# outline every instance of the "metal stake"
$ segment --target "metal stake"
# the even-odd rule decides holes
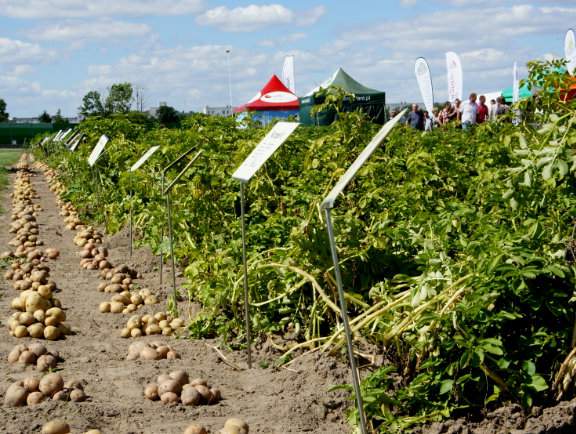
[[[176,287],[176,279],[175,260],[173,246],[173,234],[172,211],[171,190],[176,183],[186,172],[202,154],[202,149],[195,154],[195,155],[180,172],[165,189],[163,192],[166,197],[166,201],[168,220],[169,240],[172,271],[173,292],[174,302],[176,302],[178,295]],[[183,155],[187,155],[190,151]]]
[[[133,199],[134,193],[132,189],[131,188],[130,201],[129,223],[129,254],[130,258],[132,258],[133,252]]]
[[[163,251],[164,231],[164,227],[162,224],[161,228],[160,239],[160,249],[159,258],[160,264],[159,271],[160,275],[159,280],[160,287],[162,287],[163,283]],[[165,183],[164,174],[164,170],[161,175],[161,191],[163,194],[164,188],[164,181]]]
[[[244,303],[245,329],[246,327],[247,346],[248,368],[251,369],[252,367],[251,346],[252,342],[251,335],[250,319],[249,298],[248,277],[247,256],[246,241],[245,218],[245,205],[244,182],[240,182],[241,213],[241,224],[242,246],[243,270]]]
[[[196,145],[181,155],[162,170],[161,175],[161,194],[166,194],[164,184],[165,186],[165,176],[168,170],[188,155],[194,150],[196,149]],[[163,255],[162,246],[164,239],[164,228],[162,225],[161,232],[161,247],[159,256],[160,268],[159,273],[160,271],[160,287],[163,283]],[[168,196],[166,199],[168,207]],[[175,283],[174,285],[174,291],[175,289]]]
[[[367,434],[367,426],[364,411],[362,395],[360,387],[359,375],[353,351],[352,338],[347,311],[347,304],[345,299],[336,245],[331,217],[331,208],[325,208],[326,223],[334,267],[334,272],[336,280],[338,292],[342,319],[346,336],[347,346],[347,350],[352,373],[352,380],[356,398],[357,407],[359,415],[361,432],[363,434]]]
[[[169,190],[166,195],[166,200],[168,220],[169,240],[169,244],[171,260],[172,272],[172,276],[173,290],[174,302],[177,298],[176,279],[175,262],[173,246],[173,237],[172,214],[172,210],[171,195]]]

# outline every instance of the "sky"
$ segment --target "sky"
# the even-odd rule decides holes
[[[414,74],[414,60],[422,55],[430,64],[436,101],[446,100],[445,51],[456,51],[461,57],[464,73],[464,93],[497,91],[512,84],[512,62],[523,65],[530,60],[562,56],[566,29],[576,26],[576,0],[342,0],[240,1],[206,0],[0,0],[0,97],[6,101],[11,117],[38,116],[44,109],[53,115],[59,108],[65,116],[76,116],[84,94],[93,89],[105,94],[112,83],[128,81],[141,91],[145,108],[157,107],[161,101],[183,111],[200,111],[205,105],[220,106],[228,104],[231,88],[233,106],[245,103],[261,89],[273,73],[280,74],[284,55],[295,55],[297,94],[302,95],[328,78],[340,66],[366,86],[386,91],[388,102],[419,101],[420,97]],[[525,76],[527,70],[522,66],[520,76]],[[231,87],[228,83],[228,69],[231,73]]]

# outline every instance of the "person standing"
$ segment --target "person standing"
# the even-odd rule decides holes
[[[484,95],[479,96],[479,103],[477,106],[477,110],[476,123],[479,124],[486,122],[489,118],[489,111],[488,107],[485,103],[486,100]]]
[[[497,105],[495,98],[490,101],[489,118],[490,119],[488,120],[493,121],[496,119]]]
[[[422,114],[419,109],[417,104],[412,104],[412,109],[407,118],[407,124],[409,125],[413,128],[418,130],[422,130],[423,128],[423,118]]]
[[[478,107],[476,103],[477,96],[476,93],[471,93],[469,99],[462,103],[461,110],[461,116],[462,128],[465,130],[476,124]]]
[[[424,131],[428,132],[433,130],[433,123],[432,118],[430,118],[428,111],[424,111],[423,113],[424,127]]]

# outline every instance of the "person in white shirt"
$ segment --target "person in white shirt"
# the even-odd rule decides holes
[[[476,100],[477,96],[476,93],[471,93],[469,99],[462,103],[461,110],[461,116],[462,128],[465,130],[469,129],[472,125],[476,124],[477,114],[477,107]]]
[[[492,121],[496,120],[497,112],[497,103],[495,99],[492,99],[489,111],[489,120]]]

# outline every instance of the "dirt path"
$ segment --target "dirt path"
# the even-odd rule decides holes
[[[148,433],[182,433],[191,422],[201,423],[212,433],[217,433],[228,417],[239,416],[250,424],[250,433],[282,434],[301,433],[324,433],[335,434],[351,432],[342,417],[343,395],[327,392],[332,386],[347,382],[346,370],[332,359],[316,356],[303,358],[289,368],[294,370],[255,367],[251,370],[238,371],[224,363],[205,343],[216,344],[208,341],[177,340],[163,336],[139,339],[163,341],[174,347],[182,357],[178,360],[142,361],[126,361],[127,349],[133,339],[121,339],[120,331],[129,316],[119,314],[102,314],[98,312],[98,303],[109,300],[110,295],[96,291],[100,280],[96,271],[82,270],[79,265],[78,247],[73,244],[74,232],[65,228],[55,201],[43,175],[38,173],[31,179],[43,209],[38,216],[40,238],[46,246],[60,249],[60,258],[50,262],[51,276],[61,290],[57,295],[67,313],[67,323],[75,333],[64,340],[46,343],[49,350],[58,350],[65,361],[58,366],[65,380],[84,380],[89,400],[81,403],[47,401],[35,407],[0,407],[0,434],[39,433],[43,423],[54,418],[64,418],[71,426],[74,434],[96,427],[106,434]],[[158,375],[183,368],[193,377],[204,377],[221,389],[224,400],[215,405],[194,407],[172,407],[143,399],[143,387]],[[35,373],[32,369],[6,363],[7,354],[15,345],[32,342],[31,338],[17,339],[9,335],[4,321],[11,315],[10,300],[18,294],[4,279],[0,277],[0,317],[3,321],[0,330],[0,392],[2,396],[10,383]],[[11,237],[8,231],[11,205],[8,195],[12,189],[13,175],[10,187],[1,194],[1,206],[6,211],[0,218],[0,245],[6,246]],[[109,242],[112,264],[126,256],[127,248]],[[155,273],[145,273],[140,283],[154,285],[157,279]],[[225,353],[232,362],[241,365],[243,356],[238,353]],[[141,255],[143,272],[150,271],[149,255]],[[162,304],[141,311],[160,311]]]

